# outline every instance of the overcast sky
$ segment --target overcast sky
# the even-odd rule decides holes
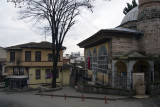
[[[89,11],[85,10],[83,12],[77,19],[76,17],[76,23],[67,34],[65,39],[63,45],[67,47],[67,49],[64,54],[69,54],[72,52],[76,52],[80,51],[82,55],[84,53],[83,49],[82,49],[77,46],[78,43],[91,36],[95,33],[101,29],[113,28],[119,26],[124,16],[123,12],[124,6],[125,8],[127,2],[131,3],[133,1],[131,0],[113,0],[109,1],[105,0],[95,0],[94,5],[93,13]],[[46,40],[44,35],[40,35],[32,26],[29,22],[27,23],[22,20],[17,20],[18,16],[18,8],[15,8],[13,4],[11,3],[7,3],[7,0],[0,0],[0,14],[1,12],[0,19],[0,46],[2,47],[6,47],[25,43],[32,42],[38,42]],[[47,35],[47,41],[51,41],[51,37]]]

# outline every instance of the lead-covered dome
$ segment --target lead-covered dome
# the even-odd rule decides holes
[[[126,14],[121,23],[121,25],[131,21],[134,21],[138,19],[138,6],[134,8]]]

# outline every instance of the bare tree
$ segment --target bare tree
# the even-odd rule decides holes
[[[44,29],[51,32],[52,40],[52,45],[53,63],[53,72],[52,70],[53,76],[52,83],[52,87],[56,87],[56,77],[58,69],[57,67],[58,61],[58,57],[59,53],[62,48],[62,45],[65,37],[70,28],[75,24],[75,17],[79,15],[81,12],[82,8],[88,9],[91,10],[92,6],[90,1],[86,0],[11,0],[14,1],[15,5],[16,6],[20,7],[20,9],[21,19],[30,19],[32,22],[33,20],[35,21],[34,25],[38,24],[43,21],[47,22],[47,28],[45,25]]]

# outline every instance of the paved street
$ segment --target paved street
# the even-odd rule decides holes
[[[33,92],[10,92],[6,93],[4,92],[0,92],[0,107],[98,107],[96,106],[103,107],[123,107],[157,107],[159,106],[155,106],[153,101],[151,100],[153,99],[134,99],[128,98],[130,99],[112,100],[108,100],[106,105],[104,100],[90,99],[84,99],[84,101],[83,101],[79,98],[67,98],[65,101],[64,97],[55,97],[55,95],[52,99],[51,96],[48,96],[34,95],[35,91],[31,91]],[[54,93],[57,93],[57,95],[60,91],[61,93],[66,90],[66,92],[68,88],[66,89],[60,90]],[[100,98],[100,95],[96,95],[99,96]],[[114,97],[116,97],[115,95]],[[110,96],[111,98],[111,95]]]
[[[106,95],[107,99],[115,100],[120,99],[126,99],[129,97],[127,96],[119,96],[115,95],[101,94],[95,94],[85,93],[79,92],[72,88],[68,86],[64,87],[63,88],[63,89],[58,91],[52,92],[47,92],[43,92],[43,94],[51,95],[51,93],[53,93],[55,95],[59,95],[64,96],[65,93],[67,96],[72,96],[81,97],[83,93],[84,97],[88,97],[98,99],[104,99]]]

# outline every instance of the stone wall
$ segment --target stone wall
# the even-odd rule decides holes
[[[154,84],[150,85],[150,95],[155,96],[156,95],[160,95],[160,83],[158,84]]]
[[[140,41],[141,46],[141,50],[145,51],[147,55],[154,56],[159,56],[160,54],[160,34],[159,36],[160,32],[160,0],[139,0],[140,5],[139,8],[138,20],[137,27],[138,29],[144,32],[144,37],[143,35]]]
[[[137,21],[131,21],[126,23],[125,23],[119,26],[126,28],[137,30]]]
[[[146,53],[146,54],[155,56],[159,56],[160,54],[160,20],[159,18],[156,18],[152,19],[148,19],[138,22],[138,29],[139,29],[144,32],[144,37],[143,35],[140,41],[141,46],[141,50],[145,51]]]
[[[160,0],[139,0],[139,6],[141,7],[138,7],[142,9],[143,8],[155,6],[159,6],[160,4],[159,5]]]
[[[114,37],[116,38],[112,38],[112,55],[115,56],[122,56],[129,53],[133,51],[138,51],[139,49],[139,44],[138,39],[129,37]]]
[[[81,84],[78,84],[77,90],[81,92],[88,93],[104,94],[117,95],[131,96],[135,95],[135,92],[132,90],[123,89],[111,88],[104,87],[100,86],[96,86],[86,85],[82,86]]]

